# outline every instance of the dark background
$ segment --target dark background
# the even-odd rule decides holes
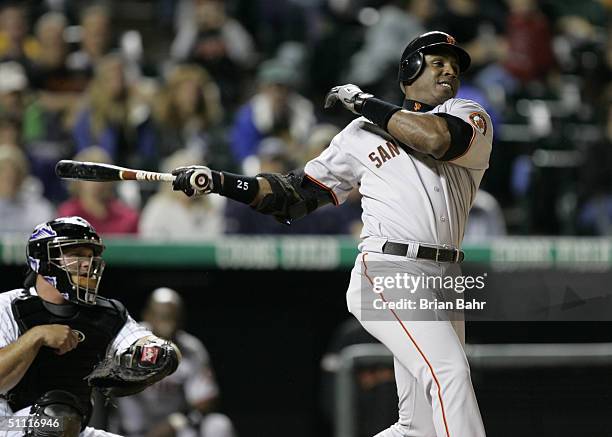
[[[240,436],[284,437],[331,436],[331,427],[321,415],[319,399],[321,384],[320,360],[328,345],[334,329],[350,315],[346,309],[344,293],[349,279],[348,271],[319,272],[159,269],[110,267],[106,270],[101,290],[104,296],[121,299],[137,320],[149,292],[160,286],[170,286],[180,291],[187,303],[186,329],[201,338],[210,353],[222,393],[220,408],[234,420]],[[569,436],[610,437],[612,369],[600,368],[559,368],[473,371],[473,378],[488,436]],[[470,343],[540,342],[589,342],[612,341],[612,325],[608,323],[493,323],[475,322],[468,324],[467,337]],[[0,266],[4,289],[19,288],[23,266]]]

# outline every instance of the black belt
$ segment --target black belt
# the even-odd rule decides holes
[[[438,262],[461,263],[464,259],[464,252],[460,250],[449,248],[450,249],[419,245],[416,258],[422,259],[426,259]],[[409,245],[400,243],[391,242],[387,242],[383,245],[382,252],[386,254],[402,256],[406,256],[409,249]]]

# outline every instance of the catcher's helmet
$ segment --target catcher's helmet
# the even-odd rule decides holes
[[[445,32],[437,31],[432,31],[421,35],[412,40],[406,47],[403,52],[399,65],[398,80],[401,83],[407,82],[409,84],[413,82],[420,74],[424,66],[424,54],[430,49],[436,47],[446,47],[452,50],[457,57],[461,74],[467,70],[471,61],[469,54],[463,49],[457,46],[455,38]]]
[[[92,305],[96,303],[97,290],[101,279],[105,264],[100,256],[105,248],[99,236],[94,229],[86,220],[76,216],[59,218],[36,226],[28,241],[27,250],[27,260],[29,267],[58,289],[66,299],[74,303]],[[66,256],[66,250],[75,247],[87,247],[93,249],[93,257]]]

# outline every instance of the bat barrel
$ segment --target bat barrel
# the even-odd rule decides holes
[[[108,164],[101,163],[83,162],[67,160],[63,160],[58,162],[55,169],[56,173],[60,178],[92,181],[99,182],[128,180],[153,181],[172,182],[176,178],[172,174],[130,169]]]

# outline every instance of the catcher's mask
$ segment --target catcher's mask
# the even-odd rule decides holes
[[[424,55],[430,50],[437,47],[446,47],[453,51],[457,57],[461,74],[469,68],[471,59],[468,53],[456,44],[455,38],[445,32],[433,31],[421,35],[412,40],[405,48],[399,64],[398,78],[399,84],[406,83],[409,85],[414,82],[422,71],[425,65],[425,59]]]
[[[77,304],[94,305],[105,264],[100,256],[105,248],[99,236],[91,225],[85,220],[79,217],[62,217],[36,226],[28,241],[27,252],[27,261],[31,270],[41,275],[52,285],[69,301]],[[82,248],[91,249],[91,257],[89,251]]]

